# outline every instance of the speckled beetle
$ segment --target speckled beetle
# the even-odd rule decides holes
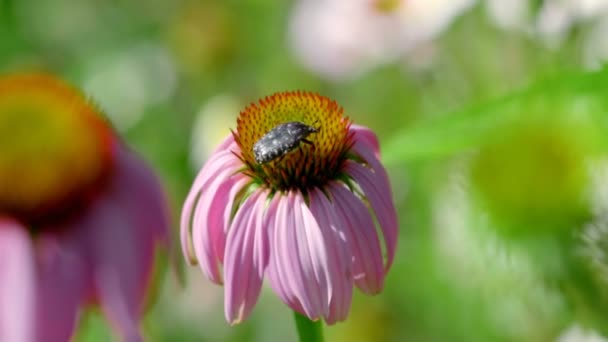
[[[264,164],[274,160],[285,155],[298,147],[301,142],[312,144],[307,138],[312,133],[318,132],[317,128],[305,124],[297,121],[293,121],[280,124],[276,126],[263,136],[254,144],[253,149],[255,160],[260,164]]]

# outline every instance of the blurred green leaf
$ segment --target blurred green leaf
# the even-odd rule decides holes
[[[500,98],[480,104],[475,104],[454,112],[441,115],[406,128],[395,134],[383,147],[383,159],[388,164],[420,159],[436,158],[449,155],[479,146],[487,141],[491,141],[496,129],[520,120],[530,119],[528,110],[530,106],[539,104],[551,106],[555,104],[572,106],[574,108],[586,100],[594,101],[594,111],[589,113],[603,133],[608,126],[608,108],[605,95],[608,94],[608,68],[600,71],[589,73],[568,73],[552,78],[544,80]],[[552,119],[553,112],[546,112],[547,118]],[[602,143],[606,145],[605,134]]]

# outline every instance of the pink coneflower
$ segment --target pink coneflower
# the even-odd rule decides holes
[[[74,333],[81,307],[86,304],[98,304],[126,341],[140,341],[139,320],[144,308],[146,293],[151,281],[156,247],[168,243],[168,217],[163,194],[155,175],[139,158],[122,144],[98,113],[79,92],[53,77],[45,75],[16,75],[0,79],[0,341],[22,342],[35,341],[68,341]]]
[[[193,264],[198,262],[203,273],[214,283],[225,284],[225,317],[230,324],[241,322],[249,315],[256,302],[265,276],[278,296],[294,310],[313,320],[322,318],[329,324],[345,320],[350,310],[353,284],[366,294],[378,294],[383,288],[385,275],[393,261],[397,239],[397,220],[388,177],[379,160],[379,145],[375,134],[367,128],[351,124],[340,106],[326,97],[304,92],[288,92],[275,94],[247,107],[238,118],[236,131],[225,139],[211,156],[197,177],[183,208],[181,223],[181,239],[185,257]],[[300,127],[307,126],[317,131],[304,135],[295,130],[281,129],[279,139],[283,142],[292,138],[300,142],[292,149],[280,148],[270,142],[263,147],[288,152],[269,161],[254,156],[254,144],[275,128],[288,122],[297,122]],[[386,257],[385,261],[374,218],[384,235]]]

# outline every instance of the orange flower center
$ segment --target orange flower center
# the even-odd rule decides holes
[[[46,75],[17,75],[0,79],[0,214],[7,214],[21,219],[27,222],[36,222],[40,219],[58,215],[78,205],[103,179],[110,169],[111,159],[111,130],[95,110],[79,92],[64,83]]]
[[[240,113],[237,123],[237,130],[233,133],[241,151],[237,155],[246,165],[244,172],[266,187],[275,190],[300,189],[304,191],[311,187],[321,186],[330,180],[339,177],[343,163],[352,144],[352,136],[349,132],[350,120],[343,116],[343,110],[335,101],[316,94],[298,91],[278,93],[262,99],[256,104],[252,104]],[[281,143],[277,145],[268,144],[264,147],[279,155],[269,161],[261,162],[255,158],[254,145],[269,134],[274,128]],[[305,136],[284,130],[279,126],[289,122],[296,122],[313,128],[317,131]]]

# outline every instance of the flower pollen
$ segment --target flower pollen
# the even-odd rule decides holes
[[[312,93],[296,91],[277,93],[262,99],[257,103],[253,103],[241,112],[237,120],[237,128],[233,135],[241,151],[233,152],[247,165],[243,172],[253,178],[255,182],[275,191],[284,191],[292,189],[299,189],[304,192],[313,187],[319,187],[331,180],[339,178],[344,163],[347,159],[347,154],[353,143],[352,134],[348,133],[351,121],[343,115],[343,109],[334,101],[326,97]],[[254,144],[276,127],[287,122],[299,122],[318,130],[307,136],[305,140],[311,143],[301,142],[298,147],[290,151],[283,156],[262,164],[256,161],[253,150]]]

